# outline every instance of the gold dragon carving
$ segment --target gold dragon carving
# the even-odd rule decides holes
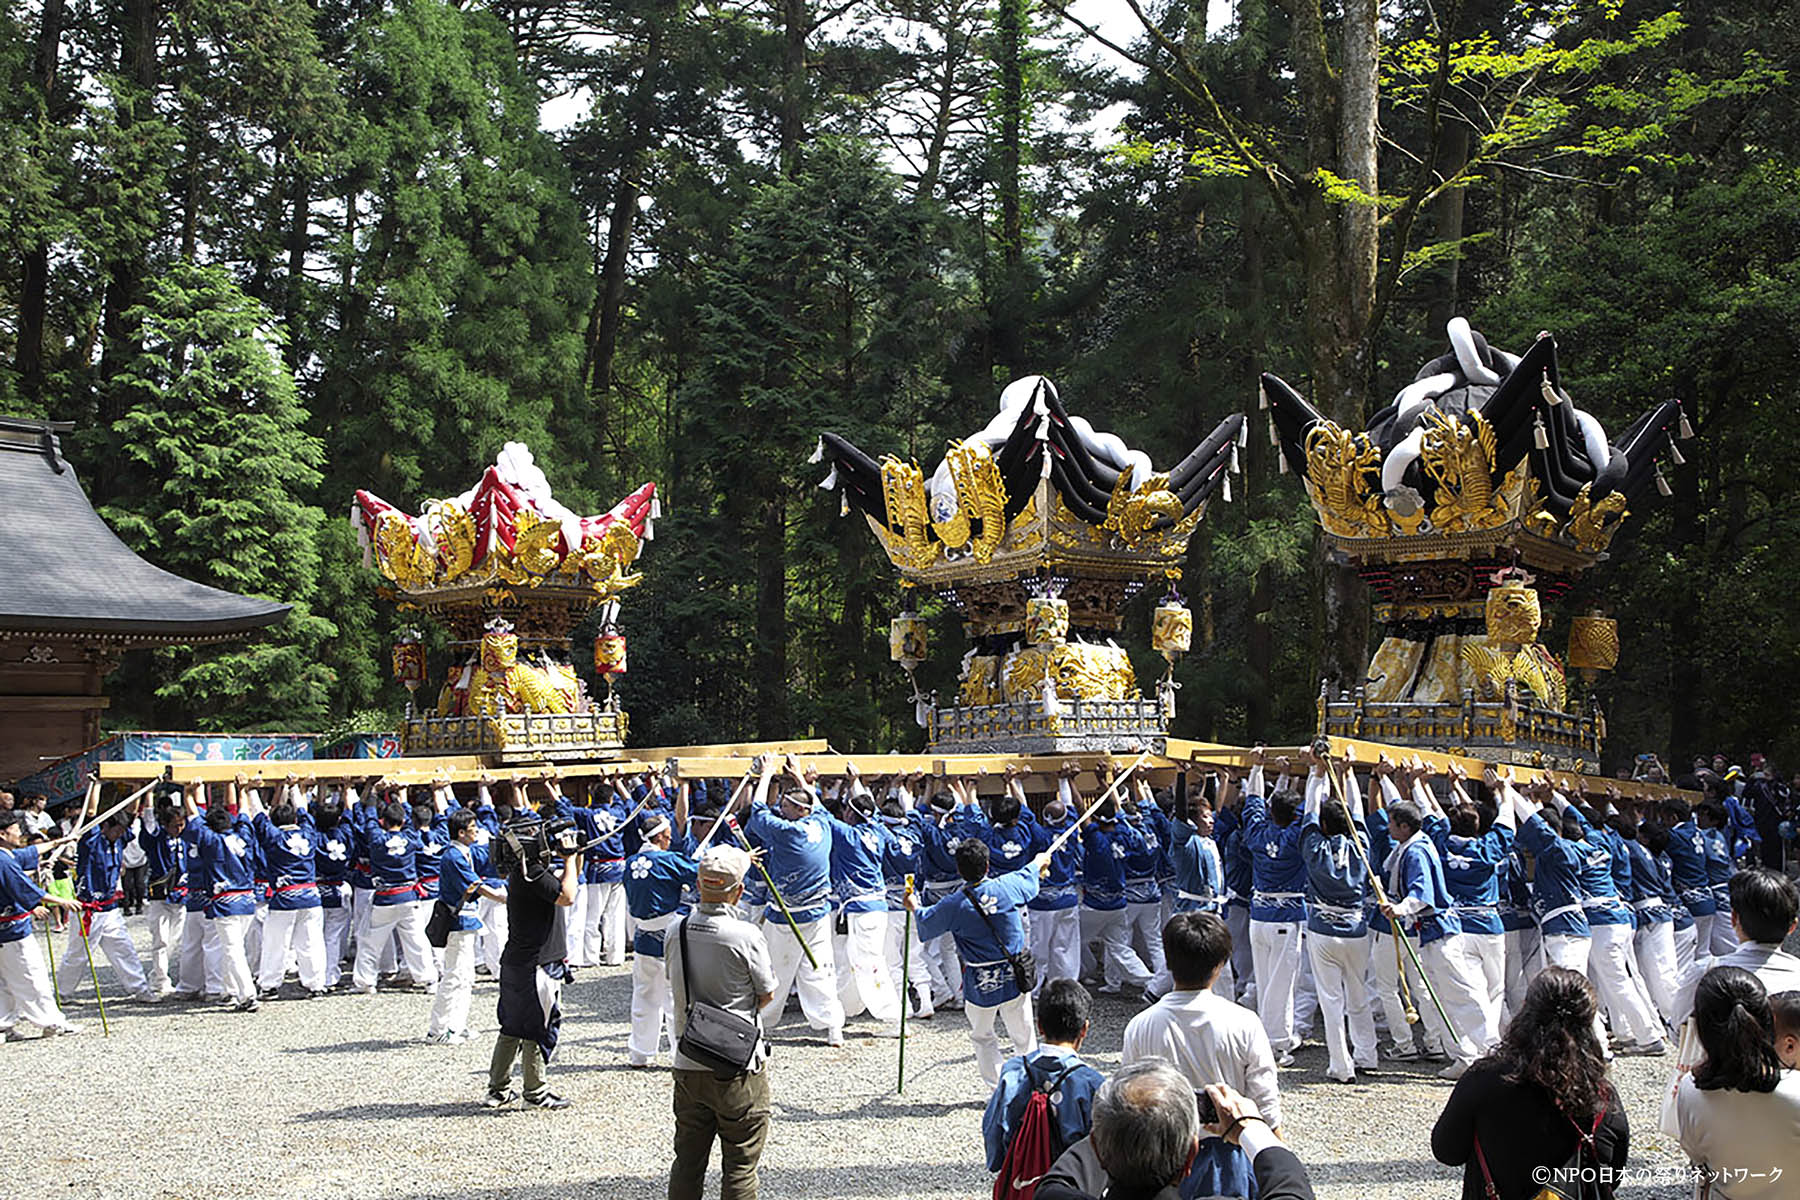
[[[1380,449],[1364,434],[1357,434],[1323,419],[1307,433],[1305,444],[1307,466],[1306,487],[1327,531],[1345,537],[1384,537],[1389,530],[1380,494],[1369,486],[1368,474],[1379,469]]]
[[[899,549],[904,560],[900,565],[922,568],[932,565],[941,553],[941,545],[928,538],[929,510],[920,470],[916,464],[905,463],[892,455],[882,459],[881,472],[888,530],[890,535],[897,526],[900,539],[896,547],[890,536],[889,546]]]
[[[1012,700],[1029,700],[1038,697],[1046,672],[1054,674],[1058,695],[1065,698],[1100,699],[1132,699],[1138,696],[1135,675],[1125,651],[1116,647],[1070,643],[1061,645],[1026,648],[1007,654],[1003,671],[1005,696]]]
[[[1592,483],[1583,486],[1570,510],[1565,530],[1581,553],[1593,554],[1605,551],[1619,527],[1629,515],[1624,494],[1615,490],[1597,501],[1592,498]]]
[[[1153,475],[1135,490],[1130,487],[1131,470],[1121,470],[1108,503],[1107,512],[1101,528],[1116,535],[1121,543],[1135,550],[1151,539],[1153,527],[1161,520],[1172,524],[1180,522],[1184,516],[1180,500],[1168,487],[1168,476],[1164,474]]]
[[[981,530],[970,543],[970,551],[978,563],[985,564],[991,560],[1008,530],[1004,515],[1006,497],[1003,479],[989,449],[984,443],[951,441],[945,457],[956,492],[958,511],[955,519],[962,522],[960,540],[953,542],[944,537],[944,528],[933,523],[944,543],[957,548],[970,540],[970,523],[972,518],[981,521]]]
[[[452,582],[469,573],[473,566],[476,548],[477,532],[473,517],[464,509],[447,501],[439,501],[429,507],[427,517],[436,538],[443,582]]]
[[[518,640],[515,634],[487,633],[481,640],[478,660],[471,673],[465,711],[466,715],[491,717],[509,713],[567,713],[575,711],[580,693],[579,681],[571,665],[547,662],[539,666],[517,662]]]
[[[1425,430],[1418,459],[1426,475],[1433,483],[1434,504],[1431,515],[1432,525],[1442,533],[1486,530],[1504,523],[1510,516],[1505,487],[1493,487],[1492,466],[1497,440],[1490,424],[1478,414],[1473,414],[1470,425],[1435,409],[1428,409],[1424,416]]]
[[[1524,646],[1512,656],[1493,646],[1477,644],[1464,645],[1459,652],[1462,660],[1475,676],[1480,692],[1488,699],[1504,698],[1506,683],[1510,681],[1534,695],[1541,704],[1559,711],[1563,710],[1567,701],[1566,674],[1543,645],[1533,643]]]
[[[408,521],[397,512],[390,511],[382,514],[378,520],[375,535],[379,563],[385,576],[407,590],[418,590],[432,586],[436,565],[434,556],[420,542]]]
[[[643,574],[628,572],[629,565],[636,560],[641,540],[623,520],[613,522],[601,536],[588,538],[576,562],[591,581],[594,589],[603,599],[609,599],[642,582]]]

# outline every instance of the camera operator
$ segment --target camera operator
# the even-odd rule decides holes
[[[520,1096],[510,1085],[514,1059],[523,1057],[524,1103],[533,1108],[566,1109],[571,1102],[549,1090],[545,1067],[556,1044],[561,1017],[558,1000],[567,969],[567,909],[573,905],[582,871],[580,834],[569,824],[529,822],[506,828],[493,844],[510,860],[507,881],[508,938],[501,959],[498,1010],[500,1029],[490,1064],[488,1092],[482,1106],[498,1109]]]

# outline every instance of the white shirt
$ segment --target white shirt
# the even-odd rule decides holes
[[[46,834],[54,827],[55,822],[49,814],[42,811],[28,810],[22,814],[22,820],[29,832],[33,834]]]
[[[1125,1030],[1120,1066],[1152,1059],[1168,1062],[1198,1090],[1210,1083],[1223,1083],[1251,1099],[1270,1126],[1281,1126],[1276,1064],[1269,1041],[1260,1019],[1254,1012],[1212,992],[1175,990],[1132,1019]]]
[[[1682,1079],[1675,1104],[1680,1144],[1691,1160],[1721,1174],[1713,1184],[1711,1200],[1785,1200],[1795,1194],[1796,1180],[1800,1180],[1800,1072],[1787,1070],[1774,1093],[1753,1093],[1725,1090],[1701,1091],[1689,1076]]]
[[[1800,957],[1787,953],[1774,944],[1746,942],[1727,955],[1716,957],[1699,957],[1679,976],[1674,1003],[1675,1022],[1677,1026],[1691,1015],[1698,982],[1710,969],[1717,967],[1738,967],[1755,975],[1770,996],[1785,991],[1800,990]]]

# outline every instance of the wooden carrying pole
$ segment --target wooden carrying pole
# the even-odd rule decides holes
[[[1078,818],[1074,823],[1055,838],[1041,856],[1046,858],[1053,857],[1101,807],[1108,799],[1113,797],[1129,776],[1152,755],[1152,751],[1144,751],[1133,763],[1117,775],[1113,782]]]

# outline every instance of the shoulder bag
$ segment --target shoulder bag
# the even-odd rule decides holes
[[[724,1008],[695,998],[690,981],[685,1027],[677,1047],[681,1054],[692,1060],[706,1065],[722,1078],[745,1073],[751,1065],[761,1036],[760,1025]],[[684,978],[691,981],[691,963],[687,935],[688,916],[680,920],[678,937],[683,963]]]

